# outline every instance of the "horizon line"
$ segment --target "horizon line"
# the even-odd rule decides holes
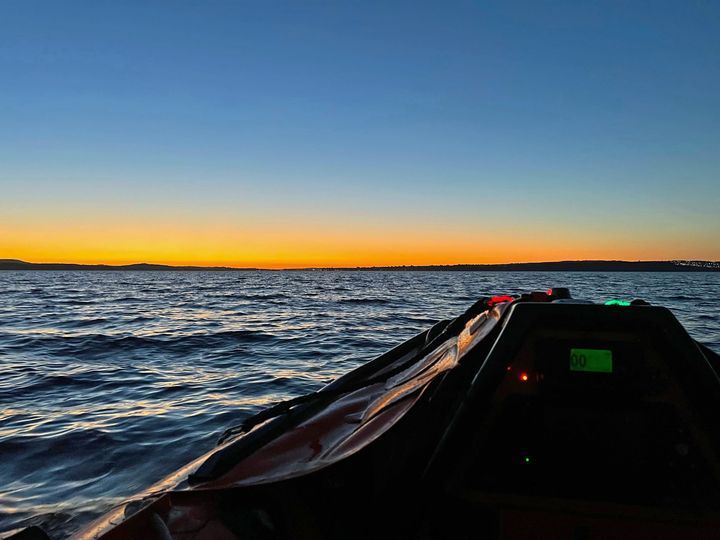
[[[43,262],[9,258],[0,258],[0,263],[15,263],[31,265],[74,266],[121,268],[136,266],[158,266],[170,269],[184,269],[191,268],[215,270],[264,270],[268,271],[299,270],[345,270],[403,268],[441,268],[471,266],[497,266],[551,264],[566,263],[627,263],[631,264],[654,263],[669,263],[681,265],[685,263],[707,263],[720,266],[720,261],[716,261],[701,259],[652,259],[636,260],[614,259],[574,259],[480,263],[413,264],[401,264],[338,266],[333,265],[307,266],[254,266],[218,265],[164,263],[146,262],[118,263],[94,262],[90,263],[68,262]]]

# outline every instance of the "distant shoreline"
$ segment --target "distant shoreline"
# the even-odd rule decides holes
[[[0,271],[7,270],[20,270],[55,271],[59,270],[66,271],[257,271],[257,268],[210,267],[196,266],[178,266],[155,264],[143,263],[124,265],[86,264],[64,263],[31,263],[19,260],[0,259]]]
[[[186,266],[176,266],[144,263],[125,265],[90,265],[67,263],[32,263],[11,259],[0,259],[0,271],[19,270],[48,271],[211,271],[231,271],[236,272],[259,271],[431,271],[522,272],[532,271],[561,272],[720,272],[720,261],[681,260],[667,261],[618,261],[596,260],[487,264],[429,265],[399,266],[304,268],[293,268],[276,270],[253,268]]]

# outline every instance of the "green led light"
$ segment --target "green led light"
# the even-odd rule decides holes
[[[525,457],[524,460],[525,463],[530,463],[530,459],[529,457]]]
[[[606,301],[604,305],[611,305],[626,306],[630,306],[631,302],[623,300],[613,299]]]
[[[569,367],[571,371],[605,373],[612,373],[613,369],[612,350],[588,349],[576,349],[574,348],[570,350],[570,359]]]

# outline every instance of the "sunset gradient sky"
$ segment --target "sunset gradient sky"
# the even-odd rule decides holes
[[[501,2],[273,1],[139,2],[9,0],[0,4],[0,257],[42,262],[210,264],[273,267],[510,262],[574,259],[720,259],[720,4],[711,1]]]

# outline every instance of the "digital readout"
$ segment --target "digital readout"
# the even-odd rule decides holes
[[[613,369],[612,350],[590,349],[571,348],[570,353],[570,371],[603,373],[612,373]]]

